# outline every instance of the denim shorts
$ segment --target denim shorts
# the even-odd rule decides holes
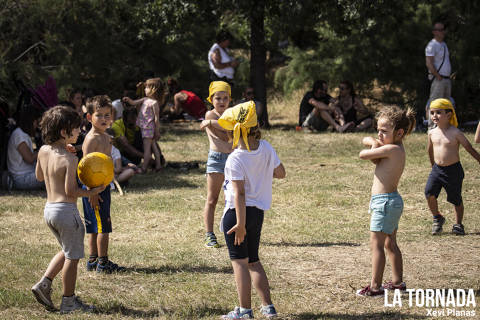
[[[211,150],[209,150],[207,162],[206,167],[206,173],[220,173],[224,174],[224,170],[227,159],[229,155],[228,153],[224,153]]]
[[[391,193],[377,194],[372,196],[371,198],[369,211],[371,215],[370,227],[370,231],[377,232],[382,232],[387,234],[391,234],[398,228],[398,224],[403,211],[403,200],[398,192],[393,192]]]

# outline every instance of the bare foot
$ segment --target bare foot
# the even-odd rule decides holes
[[[355,125],[354,122],[350,122],[342,126],[339,126],[337,129],[338,132],[341,133],[345,132],[347,130],[351,127]]]

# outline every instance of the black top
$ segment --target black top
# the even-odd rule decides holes
[[[299,126],[301,126],[310,112],[313,110],[314,106],[309,103],[309,100],[312,98],[327,105],[327,107],[333,98],[330,95],[326,94],[326,95],[319,98],[318,98],[314,96],[313,91],[308,91],[305,95],[302,100],[300,105],[299,118]]]

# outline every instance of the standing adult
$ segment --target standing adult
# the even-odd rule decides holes
[[[332,116],[335,111],[335,107],[330,104],[335,100],[328,94],[328,86],[325,80],[316,80],[313,85],[312,91],[307,92],[301,101],[299,115],[299,126],[304,128],[313,129],[319,131],[323,131],[327,129],[330,124],[337,132],[343,132],[352,124],[346,124],[343,126],[336,122]]]
[[[224,81],[230,84],[230,86],[233,86],[233,82],[235,70],[239,63],[239,61],[230,56],[228,48],[233,37],[228,31],[221,30],[218,34],[216,38],[216,43],[212,45],[208,53],[208,59],[210,71],[210,81]]]
[[[425,49],[426,63],[428,70],[428,78],[431,82],[429,100],[430,101],[440,98],[444,98],[449,99],[451,95],[451,82],[450,78],[451,74],[451,66],[448,47],[444,41],[446,31],[444,23],[440,22],[434,22],[432,32],[434,37],[428,44]],[[426,118],[429,119],[429,104],[427,104],[426,111]]]

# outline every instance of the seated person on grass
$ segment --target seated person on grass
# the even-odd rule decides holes
[[[337,132],[343,132],[351,125],[346,125],[342,126],[336,122],[332,116],[335,110],[333,106],[329,106],[333,99],[327,92],[329,88],[325,80],[316,80],[313,85],[312,91],[307,92],[301,101],[299,115],[299,126],[312,130],[323,131],[327,129],[330,124]]]
[[[355,93],[352,83],[347,80],[343,80],[339,86],[339,96],[333,104],[336,110],[336,119],[340,125],[349,125],[349,130],[356,131],[362,131],[370,129],[373,123],[373,117],[364,105],[362,101]]]

